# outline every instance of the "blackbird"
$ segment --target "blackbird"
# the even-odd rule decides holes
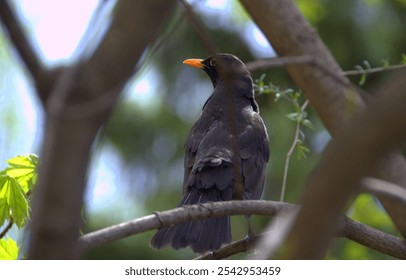
[[[214,91],[205,103],[200,116],[189,132],[185,144],[183,197],[178,206],[209,202],[224,201],[235,199],[260,199],[263,189],[266,172],[266,166],[269,159],[269,142],[266,128],[262,119],[259,114],[259,108],[254,96],[253,82],[249,72],[244,63],[234,55],[228,54],[219,54],[203,59],[187,59],[182,63],[204,70],[208,75],[214,87]],[[163,227],[154,235],[151,241],[151,246],[158,249],[169,245],[176,249],[190,246],[194,252],[201,253],[218,249],[223,244],[231,242],[230,218],[226,216],[198,221],[193,221],[170,227]]]

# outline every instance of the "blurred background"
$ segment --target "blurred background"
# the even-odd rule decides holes
[[[204,72],[183,65],[182,60],[189,58],[206,58],[209,54],[186,19],[180,6],[157,43],[147,51],[137,73],[127,85],[108,123],[102,130],[95,145],[89,174],[83,214],[83,233],[159,211],[173,209],[181,198],[183,173],[183,144],[188,131],[199,115],[202,106],[212,91],[212,84]],[[399,64],[406,53],[406,0],[296,0],[298,7],[313,26],[344,70],[353,69],[365,60],[372,66],[381,66],[385,63]],[[21,67],[15,52],[6,39],[4,30],[0,30],[0,169],[4,169],[6,160],[17,155],[40,152],[44,121],[44,115],[29,78]],[[26,30],[45,63],[51,67],[73,63],[81,51],[81,37],[89,38],[85,32],[93,14],[98,11],[99,0],[58,0],[14,0],[15,5]],[[220,52],[234,53],[245,62],[276,55],[267,41],[236,0],[188,0]],[[263,199],[279,200],[286,155],[292,143],[295,124],[285,116],[292,112],[291,104],[283,100],[275,101],[275,95],[261,94],[257,98],[270,138],[271,157]],[[330,137],[309,105],[308,113],[314,129],[303,128],[304,143],[310,150],[306,158],[298,159],[296,152],[291,159],[285,201],[293,203],[297,202],[305,179]],[[190,249],[175,251],[168,249],[157,251],[149,248],[149,240],[155,231],[151,231],[121,240],[89,251],[85,257],[92,259],[187,259],[195,257]],[[390,233],[397,234],[383,210],[370,195],[360,195],[349,210],[349,217]],[[337,239],[327,257],[333,259],[381,259],[389,257],[344,239]],[[274,68],[267,71],[252,72],[254,81],[265,74],[264,82],[278,85],[281,89],[296,88],[282,68]],[[233,240],[246,236],[246,226],[242,217],[232,217]],[[368,91],[377,85],[388,73],[369,74],[362,87]],[[255,227],[259,233],[270,221],[270,217],[254,217]],[[113,4],[99,17],[100,34]],[[11,233],[24,247],[24,236],[15,229]],[[357,84],[360,76],[351,78]],[[242,254],[233,258],[243,258]]]

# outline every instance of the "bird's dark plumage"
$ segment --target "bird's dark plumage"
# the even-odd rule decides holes
[[[269,159],[269,144],[266,128],[259,114],[259,109],[254,97],[253,83],[250,75],[245,65],[236,56],[228,54],[219,54],[203,59],[186,59],[184,63],[205,70],[212,82],[215,89],[204,105],[200,117],[191,129],[187,137],[185,145],[183,198],[177,207],[192,204],[231,200],[236,197],[236,182],[242,183],[243,189],[242,199],[257,199],[261,197],[264,184],[267,163]],[[191,222],[160,229],[151,240],[151,246],[159,249],[170,244],[175,250],[189,246],[196,252],[201,252],[216,250],[222,245],[231,241],[230,217],[223,217]]]

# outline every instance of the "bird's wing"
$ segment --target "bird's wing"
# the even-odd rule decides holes
[[[218,126],[218,120],[213,119],[209,114],[207,114],[203,111],[200,117],[190,130],[186,140],[184,148],[185,152],[184,163],[184,182],[183,180],[184,191],[185,193],[185,184],[188,179],[194,165],[195,165],[196,155],[200,145],[203,139],[207,139],[207,134],[211,131]]]
[[[230,133],[221,120],[215,120],[206,132],[199,140],[194,142],[197,146],[190,145],[189,153],[186,154],[185,159],[185,166],[189,167],[189,171],[185,173],[184,189],[185,193],[190,187],[195,187],[199,189],[206,189],[214,187],[222,191],[231,186],[233,182],[232,175],[232,153],[230,137]]]
[[[209,188],[213,186],[222,190],[234,184],[232,163],[233,153],[231,135],[228,127],[221,118],[211,122],[202,122],[211,124],[203,129],[200,119],[191,130],[185,145],[185,157],[184,192],[186,192],[190,186],[196,186],[199,188]],[[237,132],[238,130],[237,141],[241,163],[241,173],[243,178],[245,189],[244,199],[259,199],[262,193],[266,171],[266,165],[269,159],[269,144],[268,137],[265,126],[259,114],[252,110],[244,112],[243,121],[237,121]]]
[[[241,123],[241,129],[238,138],[238,145],[240,149],[240,154],[242,165],[242,174],[245,188],[244,199],[259,199],[261,196],[265,179],[266,171],[266,166],[269,159],[270,150],[269,149],[269,142],[267,132],[264,124],[258,113],[251,111],[247,124]]]

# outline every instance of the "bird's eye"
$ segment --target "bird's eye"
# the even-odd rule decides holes
[[[216,60],[213,58],[212,58],[209,63],[211,67],[212,66],[215,66],[216,64]]]

